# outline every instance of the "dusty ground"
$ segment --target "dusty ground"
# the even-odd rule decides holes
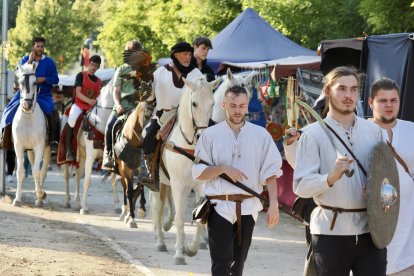
[[[167,253],[157,252],[155,245],[156,240],[149,214],[143,219],[138,219],[139,224],[137,229],[129,229],[113,212],[114,208],[112,186],[108,183],[103,183],[96,174],[93,178],[88,199],[90,214],[81,216],[77,211],[63,208],[63,193],[64,189],[63,178],[56,168],[49,172],[45,185],[48,197],[43,208],[34,208],[34,183],[30,177],[24,180],[23,189],[23,204],[21,208],[12,206],[11,202],[14,195],[16,183],[7,183],[6,196],[0,199],[0,275],[173,275],[209,275],[210,263],[208,250],[200,250],[194,258],[186,257],[187,265],[179,266],[173,264],[175,237],[174,226],[166,235]],[[303,227],[282,213],[280,225],[268,230],[264,225],[265,214],[261,214],[256,225],[253,241],[245,267],[245,275],[301,275],[306,250],[303,235]],[[195,228],[190,225],[190,210],[186,226],[187,241],[191,239]],[[72,179],[70,191],[74,190]]]

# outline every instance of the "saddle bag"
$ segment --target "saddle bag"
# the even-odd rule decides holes
[[[139,167],[141,160],[141,148],[136,148],[129,144],[126,138],[122,135],[116,142],[114,146],[114,150],[116,155],[124,162],[125,162],[130,169],[135,169]]]
[[[193,221],[199,222],[205,225],[208,221],[211,208],[217,204],[212,204],[210,200],[205,196],[202,196],[196,204],[195,208],[193,209],[192,214]]]

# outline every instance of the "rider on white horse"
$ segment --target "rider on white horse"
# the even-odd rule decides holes
[[[159,178],[157,174],[154,178],[154,182],[150,174],[151,168],[151,163],[157,143],[156,135],[161,126],[165,123],[163,119],[172,117],[168,115],[170,112],[175,112],[184,90],[184,83],[183,78],[190,80],[194,80],[203,76],[199,69],[197,69],[191,61],[194,50],[192,46],[186,42],[179,42],[172,47],[170,56],[173,62],[168,64],[157,69],[154,73],[154,79],[152,95],[150,99],[155,97],[156,101],[156,112],[149,124],[144,130],[142,136],[144,137],[143,144],[144,156],[146,165],[148,172],[148,178],[143,178],[139,180],[152,190],[159,191]]]
[[[88,69],[87,71],[79,72],[76,77],[75,83],[75,87],[74,102],[71,107],[68,118],[67,123],[65,127],[66,135],[65,133],[66,159],[68,161],[74,161],[75,159],[73,152],[72,145],[73,128],[74,128],[77,120],[80,115],[88,111],[96,104],[96,100],[100,93],[101,81],[95,74],[99,68],[101,63],[101,58],[97,55],[93,55],[89,60]]]
[[[51,91],[54,84],[57,84],[59,80],[56,66],[52,58],[48,57],[44,54],[45,38],[41,37],[34,37],[32,43],[32,51],[30,54],[23,57],[20,63],[22,65],[26,63],[31,64],[36,64],[36,69],[35,74],[38,92],[37,100],[42,110],[47,116],[49,123],[49,141],[54,146],[57,145],[59,134],[59,120],[57,111],[54,108],[54,104]],[[20,91],[18,91],[5,108],[3,115],[1,119],[0,128],[3,130],[6,126],[11,124],[18,108],[20,104]],[[53,147],[52,151],[55,151]]]
[[[123,76],[128,74],[132,72],[133,70],[131,66],[125,63],[116,69],[114,76],[113,94],[114,102],[114,107],[113,111],[110,116],[105,130],[105,145],[103,167],[107,169],[114,169],[114,160],[112,150],[113,140],[112,134],[114,125],[119,116],[123,114],[128,114],[134,110],[136,106],[132,97],[136,91],[133,79],[125,79]],[[124,50],[135,50],[139,51],[143,48],[140,42],[133,40],[127,42],[125,46]]]

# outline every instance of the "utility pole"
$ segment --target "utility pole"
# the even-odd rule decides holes
[[[2,69],[1,80],[0,103],[0,112],[2,115],[6,104],[8,72],[7,71],[7,62],[5,58],[5,48],[7,39],[8,21],[8,0],[3,0],[2,7]],[[0,193],[5,195],[6,186],[5,177],[5,150],[1,150],[0,157]]]

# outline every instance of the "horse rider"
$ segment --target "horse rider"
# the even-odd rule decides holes
[[[188,42],[177,42],[171,49],[170,56],[172,61],[164,66],[158,68],[154,73],[154,78],[152,94],[149,100],[155,98],[156,102],[155,113],[150,122],[143,131],[143,148],[146,167],[148,171],[148,177],[140,179],[141,182],[152,190],[159,191],[159,182],[158,175],[151,176],[151,163],[156,146],[158,141],[156,135],[158,131],[164,123],[164,119],[170,117],[171,112],[176,112],[182,94],[184,90],[184,83],[183,78],[194,80],[203,76],[199,69],[197,69],[191,61],[193,55],[194,49]]]
[[[128,114],[133,111],[136,105],[134,96],[136,92],[133,79],[122,78],[122,76],[126,75],[132,72],[133,70],[131,66],[125,63],[117,68],[114,75],[113,93],[114,103],[114,107],[113,111],[110,116],[105,130],[105,143],[103,167],[110,170],[114,169],[115,164],[112,149],[113,140],[112,134],[114,125],[119,116],[123,114]],[[127,42],[125,46],[124,50],[134,50],[139,51],[143,48],[140,42],[135,40]]]
[[[207,56],[210,49],[213,49],[212,44],[209,38],[204,36],[199,36],[194,39],[193,43],[194,53],[192,60],[192,62],[195,66],[197,68],[205,75],[208,82],[215,80],[215,75],[213,69],[209,66],[207,64]]]
[[[95,74],[99,68],[101,64],[101,58],[97,55],[93,55],[88,62],[87,71],[83,71],[78,73],[76,77],[75,84],[75,89],[74,102],[71,107],[68,118],[67,123],[65,126],[65,132],[66,160],[69,161],[74,161],[75,159],[73,152],[72,145],[73,128],[74,128],[77,120],[80,115],[87,112],[96,104],[96,100],[100,93],[101,81]]]
[[[59,83],[58,73],[53,59],[45,55],[44,50],[46,42],[45,38],[41,37],[34,37],[32,41],[32,52],[28,55],[24,56],[21,61],[21,65],[26,63],[31,64],[36,64],[35,74],[38,92],[37,101],[47,118],[49,127],[49,141],[52,152],[56,152],[59,139],[60,123],[59,115],[56,109],[54,109],[54,102],[52,96],[52,86]],[[3,131],[6,126],[12,123],[13,119],[20,104],[20,91],[18,91],[5,108],[0,124],[0,127]]]

